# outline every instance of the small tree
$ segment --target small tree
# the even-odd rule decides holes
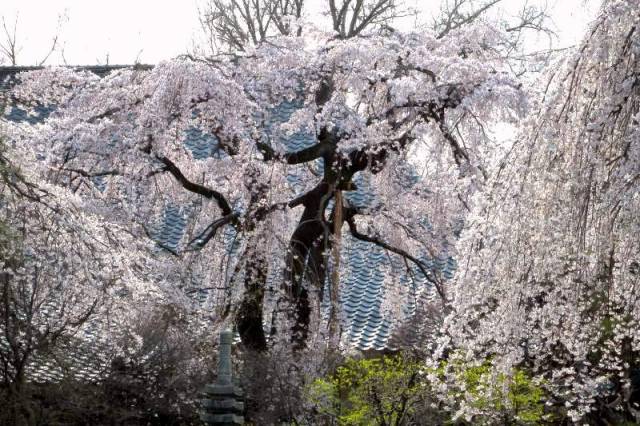
[[[39,175],[38,160],[21,156],[19,151],[0,143],[0,250],[0,390],[8,402],[0,408],[0,420],[11,425],[34,420],[27,388],[28,375],[36,362],[40,362],[72,341],[76,333],[89,321],[102,314],[109,304],[111,289],[122,280],[134,277],[127,270],[129,266],[111,244],[115,241],[122,241],[117,228],[102,224],[78,209],[77,202],[68,192],[42,182],[35,184],[30,180]],[[32,165],[30,170],[23,170],[24,165]]]
[[[319,415],[343,425],[369,425],[373,424],[393,426],[409,424],[416,409],[426,403],[427,392],[421,377],[422,363],[402,355],[366,359],[349,359],[337,368],[335,372],[326,378],[317,379],[308,387],[307,398]]]
[[[2,27],[0,31],[0,64],[9,63],[9,65],[15,66],[19,64],[19,60],[22,49],[18,35],[18,28],[19,18],[17,13],[13,24],[8,23],[6,18],[3,14],[0,19],[2,22]],[[50,42],[50,46],[42,56],[35,64],[39,66],[44,65],[58,47],[59,43],[59,35],[63,18],[62,16],[58,18],[58,27]]]

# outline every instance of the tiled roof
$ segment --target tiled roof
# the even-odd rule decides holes
[[[98,381],[102,379],[110,367],[110,359],[113,354],[112,349],[98,330],[104,326],[100,318],[90,318],[73,336],[63,335],[58,338],[57,344],[50,347],[45,345],[45,352],[35,351],[24,372],[30,380],[37,383],[56,382],[66,378],[81,379],[85,381]],[[37,314],[38,318],[43,319],[56,316],[60,309],[55,300],[50,300]],[[9,344],[4,333],[0,333],[0,350],[10,350]]]
[[[8,120],[15,122],[22,122],[27,123],[33,125],[42,122],[48,118],[50,114],[54,111],[54,107],[39,105],[34,108],[32,113],[29,113],[27,110],[15,105],[11,105],[6,112],[5,115]]]
[[[347,342],[354,347],[364,350],[371,349],[381,350],[389,346],[395,326],[383,307],[385,296],[385,281],[393,281],[404,287],[406,302],[403,312],[408,320],[416,313],[416,293],[430,287],[419,271],[415,270],[407,273],[405,264],[397,255],[389,254],[383,249],[372,244],[354,239],[347,232],[343,240],[344,249],[342,254],[341,297],[343,329]],[[169,203],[157,222],[154,233],[159,245],[177,252],[184,243],[183,238],[190,219],[188,208]],[[300,101],[285,101],[271,111],[266,120],[267,133],[278,136],[278,141],[290,152],[305,148],[315,143],[315,136],[308,132],[301,131],[290,134],[277,133],[279,125],[288,121],[290,116],[301,106]],[[202,160],[218,154],[216,138],[196,128],[190,128],[185,133],[184,144],[191,152],[195,160]],[[347,203],[362,208],[373,207],[377,199],[366,174],[358,173],[353,177],[358,190],[345,192]],[[456,260],[445,254],[435,259],[431,259],[423,253],[421,257],[425,264],[447,279],[452,279],[456,267]],[[303,191],[309,176],[306,166],[291,166],[287,179],[294,193]],[[31,117],[13,108],[8,114],[9,120],[35,122],[46,119],[49,112],[43,110],[41,114]],[[105,177],[95,181],[99,188],[105,186]],[[321,159],[314,165],[317,172],[321,171]],[[0,68],[0,79],[8,74]],[[406,184],[412,185],[418,182],[416,178]],[[279,279],[273,276],[269,280]],[[325,299],[329,292],[325,291]]]
[[[191,126],[185,133],[184,143],[191,153],[194,159],[201,160],[215,155],[219,155],[217,150],[218,142],[217,138],[214,136],[206,133],[199,129]]]
[[[38,70],[44,68],[41,66],[0,66],[0,91],[4,92],[10,89],[16,82],[17,75],[20,73]],[[106,76],[108,74],[112,71],[132,67],[131,65],[88,65],[84,66],[74,66],[69,68],[80,71],[88,71],[93,73],[100,77]],[[142,64],[138,64],[133,67],[140,69],[151,69],[152,65]]]
[[[174,204],[168,204],[165,208],[159,225],[154,233],[154,237],[159,244],[163,247],[168,248],[175,252],[179,250],[188,220],[187,215],[185,210]]]

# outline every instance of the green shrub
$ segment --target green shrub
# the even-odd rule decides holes
[[[419,378],[421,365],[416,361],[401,355],[369,359],[349,359],[330,376],[315,380],[307,390],[307,400],[312,403],[319,414],[342,425],[403,425],[414,411],[424,395],[424,386]]]
[[[501,424],[534,425],[551,423],[553,419],[545,410],[547,395],[543,383],[535,379],[524,369],[513,369],[507,373],[497,371],[490,359],[478,362],[467,361],[460,353],[455,353],[431,369],[425,363],[400,355],[369,359],[348,359],[329,376],[315,380],[306,390],[306,397],[321,418],[331,424],[348,425],[458,424]]]
[[[534,425],[547,423],[551,421],[550,415],[545,412],[545,403],[547,395],[542,382],[536,380],[523,369],[515,368],[507,373],[497,371],[489,358],[477,365],[467,361],[460,356],[453,355],[449,360],[441,362],[438,368],[431,372],[430,377],[435,377],[436,381],[446,384],[450,411],[455,413],[450,422],[458,423],[464,420],[478,424],[493,424],[498,421],[504,424]]]

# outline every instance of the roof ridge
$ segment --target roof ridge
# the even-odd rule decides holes
[[[126,69],[150,70],[155,66],[151,64],[117,64],[113,65],[70,65],[56,66],[54,67],[65,68],[80,71],[88,71],[100,77],[104,77],[113,71]],[[5,92],[11,88],[15,83],[17,78],[16,75],[23,72],[35,71],[45,69],[52,66],[39,66],[35,65],[27,66],[17,66],[12,65],[8,66],[0,66],[0,92]]]
[[[116,64],[102,65],[98,64],[92,65],[0,65],[0,70],[7,71],[37,70],[52,67],[64,68],[81,69],[105,69],[112,70],[126,68],[140,68],[149,69],[155,66],[151,64],[133,63],[135,64]]]

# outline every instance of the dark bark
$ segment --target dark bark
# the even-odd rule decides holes
[[[245,259],[244,270],[244,291],[243,298],[236,314],[235,323],[243,344],[248,349],[261,352],[267,350],[267,341],[263,326],[263,303],[268,271],[268,265],[262,235],[255,232],[259,223],[265,219],[270,210],[264,207],[269,188],[265,183],[261,182],[257,172],[249,176],[245,185],[251,196],[245,223],[242,230],[252,237],[242,258]]]
[[[267,350],[267,342],[263,327],[263,307],[264,291],[266,282],[267,264],[264,254],[256,251],[249,250],[253,253],[247,253],[248,260],[245,267],[245,274],[244,283],[245,291],[243,297],[236,315],[235,324],[244,346],[248,349],[261,352]]]
[[[331,185],[323,182],[307,193],[303,202],[304,210],[297,226],[291,237],[286,264],[288,269],[285,275],[285,290],[288,297],[294,305],[291,321],[293,322],[291,340],[295,350],[303,349],[308,336],[311,309],[309,298],[309,292],[305,285],[305,281],[321,289],[326,272],[325,260],[322,254],[328,242],[327,236],[328,230],[324,218],[324,211],[331,196]]]
[[[193,182],[186,178],[180,169],[169,159],[163,156],[156,156],[157,159],[164,164],[165,170],[171,173],[174,177],[183,187],[185,189],[189,191],[203,196],[210,199],[215,199],[224,216],[230,215],[232,212],[229,204],[225,197],[219,192],[199,184]]]

